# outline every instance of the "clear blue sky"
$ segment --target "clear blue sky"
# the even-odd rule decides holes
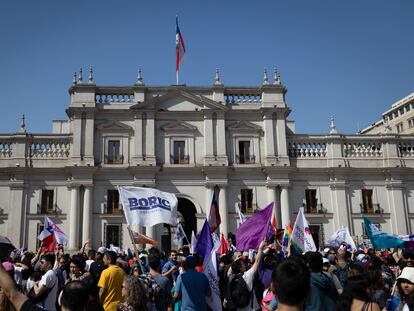
[[[86,72],[90,65],[94,68],[95,82],[99,85],[134,85],[138,67],[142,67],[145,85],[170,85],[175,83],[175,15],[179,14],[181,30],[187,47],[186,61],[180,73],[180,82],[193,86],[206,86],[213,84],[215,67],[220,67],[222,82],[228,86],[261,86],[264,67],[272,72],[274,67],[280,68],[282,81],[288,89],[286,100],[292,112],[289,118],[295,120],[298,133],[328,133],[330,114],[335,116],[338,132],[353,133],[379,119],[392,103],[414,91],[414,22],[412,18],[414,1],[351,0],[345,1],[294,0],[284,1],[139,1],[75,0],[69,1],[43,0],[17,1],[5,0],[0,5],[0,34],[1,38],[0,63],[0,133],[15,132],[19,129],[19,115],[25,112],[28,131],[33,132],[50,132],[52,119],[66,119],[65,110],[69,102],[68,90],[74,73],[81,65]]]

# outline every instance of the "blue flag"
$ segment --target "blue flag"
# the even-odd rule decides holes
[[[213,248],[213,242],[209,225],[207,219],[206,219],[204,223],[195,247],[195,252],[203,257],[204,263],[207,260]]]
[[[389,248],[397,247],[398,246],[404,243],[404,241],[396,236],[386,233],[376,227],[374,223],[368,219],[369,218],[364,217],[364,223],[366,231],[374,249]]]

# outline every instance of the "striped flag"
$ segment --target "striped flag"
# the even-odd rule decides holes
[[[285,255],[288,253],[289,249],[289,243],[291,238],[292,232],[292,227],[290,223],[289,223],[286,228],[284,232],[283,240],[282,245],[282,251]]]
[[[138,232],[134,231],[132,229],[130,230],[132,237],[132,239],[135,244],[150,244],[156,246],[158,242],[145,235]]]
[[[176,16],[176,67],[177,83],[178,85],[178,77],[179,65],[183,62],[184,56],[186,51],[184,41],[178,25],[178,16]]]
[[[219,226],[221,222],[220,214],[219,213],[219,209],[216,197],[216,194],[214,190],[213,195],[212,202],[211,204],[210,211],[208,219],[208,224],[209,222],[211,232],[214,232]]]

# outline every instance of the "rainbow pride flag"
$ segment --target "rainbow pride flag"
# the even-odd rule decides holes
[[[292,227],[290,223],[289,223],[285,229],[284,232],[283,240],[282,245],[282,251],[285,255],[286,256],[289,251],[289,243],[291,239],[292,231]]]

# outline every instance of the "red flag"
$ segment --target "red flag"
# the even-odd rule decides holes
[[[156,246],[158,242],[145,235],[135,231],[131,230],[133,240],[135,244],[150,244]]]
[[[54,236],[55,235],[51,234],[50,235],[43,239],[41,245],[41,252],[54,252],[55,250],[56,245],[56,241]]]
[[[219,247],[218,253],[221,255],[226,254],[229,250],[229,248],[227,240],[225,238],[223,233],[222,232],[220,239],[220,249]]]
[[[278,231],[277,227],[277,223],[274,209],[272,213],[271,224],[272,225],[274,232],[274,236],[277,236]]]
[[[208,223],[210,226],[210,227],[211,232],[214,232],[219,226],[221,222],[218,205],[215,192],[213,193],[213,197],[210,209],[210,213],[208,219]]]

